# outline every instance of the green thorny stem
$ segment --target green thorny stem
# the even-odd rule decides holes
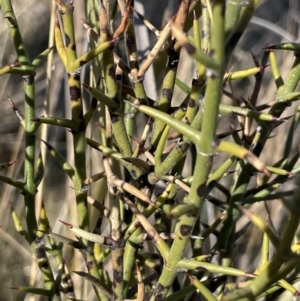
[[[160,97],[157,103],[157,107],[160,111],[164,112],[168,112],[171,105],[175,83],[176,75],[180,54],[181,47],[177,47],[175,38],[173,38],[170,45],[167,49],[168,60],[165,75],[163,81],[161,93]],[[176,16],[173,24],[183,31],[185,25],[190,5],[191,0],[182,0],[180,3]],[[164,123],[159,120],[154,120],[152,137],[151,142],[153,149],[156,149],[157,145],[165,127]]]
[[[78,217],[78,223],[80,228],[89,231],[89,224],[86,192],[82,191],[82,184],[86,176],[86,155],[85,151],[86,147],[86,137],[85,139],[87,123],[84,117],[83,110],[83,105],[81,93],[81,84],[80,80],[81,66],[95,57],[99,47],[97,47],[85,56],[81,56],[82,60],[78,61],[76,50],[75,37],[73,18],[73,12],[74,10],[73,3],[66,5],[59,0],[55,0],[62,18],[62,23],[63,27],[60,31],[58,21],[56,25],[56,46],[65,67],[68,77],[68,81],[71,104],[72,121],[76,123],[75,129],[72,128],[74,156],[74,175],[72,179],[76,196],[77,211]],[[99,274],[92,250],[87,247],[84,257],[90,274],[99,279]],[[107,300],[107,296],[98,288],[95,285],[94,288],[99,300]],[[62,42],[62,34],[64,35],[65,41],[64,46]]]
[[[158,296],[160,300],[165,299],[178,272],[177,264],[182,258],[187,244],[198,216],[200,212],[202,203],[206,195],[205,190],[206,184],[211,167],[212,159],[212,147],[211,145],[215,138],[216,124],[218,112],[218,108],[221,97],[222,85],[222,80],[224,72],[224,26],[225,2],[222,0],[216,0],[213,6],[213,15],[214,25],[212,31],[211,51],[213,59],[221,66],[215,74],[208,74],[207,87],[205,99],[203,105],[203,113],[202,130],[199,136],[199,141],[196,146],[197,150],[197,156],[194,177],[190,193],[186,199],[186,202],[195,206],[194,215],[184,215],[179,222],[175,238],[167,258],[157,285],[155,290],[150,300],[151,301],[157,300]]]
[[[35,132],[33,129],[33,122],[32,120],[35,116],[35,106],[34,102],[35,98],[35,82],[34,84],[35,68],[31,63],[24,47],[23,41],[13,9],[10,1],[1,1],[1,6],[4,13],[4,17],[6,18],[9,30],[12,37],[19,61],[22,68],[27,71],[27,74],[22,76],[24,82],[25,102],[25,123],[24,127],[25,133],[25,149],[24,176],[25,180],[24,187],[26,191],[24,194],[25,203],[26,219],[30,243],[34,240],[35,234],[37,230],[37,224],[35,214],[35,196],[37,189],[34,181],[35,151]]]
[[[86,178],[86,170],[85,143],[86,121],[85,123],[83,112],[83,107],[81,94],[80,77],[80,68],[74,63],[77,59],[73,18],[73,12],[74,8],[73,5],[61,5],[59,8],[62,18],[63,27],[63,31],[65,39],[65,59],[64,64],[68,75],[69,95],[70,93],[72,120],[76,123],[75,129],[71,131],[73,135],[74,155],[74,165],[75,175],[72,180],[73,180],[77,206],[78,218],[79,227],[88,231],[89,228],[86,193],[81,190],[82,181]],[[56,43],[57,49],[59,45]]]
[[[116,108],[111,108],[109,109],[111,124],[115,138],[119,147],[121,154],[125,157],[131,157],[132,153],[131,146],[125,127],[122,109],[121,98],[120,79],[118,79],[115,68],[114,61],[113,49],[109,48],[104,51],[102,57],[102,65],[106,91],[106,95],[111,99],[112,99],[116,106]],[[107,41],[112,38],[118,38],[120,34],[122,34],[125,29],[125,22],[127,22],[128,17],[127,15],[123,16],[123,20],[118,28],[113,35],[109,30],[110,26],[109,25],[109,14],[103,4],[101,4],[100,13],[100,40],[102,43]]]
[[[25,111],[23,123],[24,124],[25,140],[24,176],[25,180],[24,184],[25,216],[28,234],[27,237],[33,253],[37,260],[45,284],[45,288],[52,300],[60,300],[58,289],[53,276],[45,250],[43,239],[43,235],[36,231],[38,230],[35,212],[35,196],[37,191],[37,187],[40,181],[35,181],[35,156],[36,138],[35,133],[37,129],[34,125],[35,111],[35,72],[36,66],[30,60],[26,51],[12,5],[10,0],[2,0],[0,4],[7,22],[8,28],[14,44],[20,66],[20,74],[24,82],[25,102],[24,107]]]

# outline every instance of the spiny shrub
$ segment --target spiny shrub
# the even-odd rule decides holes
[[[90,49],[79,54],[79,43],[76,39],[75,24],[80,21],[73,18],[75,3],[55,0],[55,23],[50,29],[50,36],[55,36],[55,44],[32,60],[28,56],[19,25],[10,0],[1,0],[1,7],[17,56],[16,63],[0,68],[0,75],[13,74],[22,78],[24,93],[24,115],[9,96],[12,107],[24,130],[24,180],[2,175],[0,180],[21,191],[24,199],[23,214],[11,207],[12,217],[16,230],[28,244],[39,268],[43,286],[32,285],[14,286],[19,292],[43,296],[50,300],[126,300],[149,301],[202,300],[255,300],[267,296],[273,297],[285,290],[296,296],[300,294],[292,284],[298,280],[299,246],[294,240],[300,217],[299,192],[295,189],[278,191],[279,187],[298,173],[300,169],[296,164],[300,154],[292,152],[293,137],[299,121],[299,111],[295,110],[286,138],[282,159],[267,165],[259,158],[274,129],[286,123],[288,119],[280,117],[290,105],[300,97],[300,92],[295,92],[300,76],[300,44],[288,43],[266,46],[260,64],[254,56],[253,68],[230,71],[229,60],[260,1],[179,0],[177,11],[161,31],[157,29],[135,9],[134,0],[102,1],[85,1],[86,20],[81,20],[90,40]],[[58,55],[66,74],[70,107],[69,118],[49,115],[37,116],[35,109],[35,78],[37,70],[54,50]],[[72,202],[72,214],[68,214],[60,221],[67,231],[53,231],[47,215],[51,198],[49,193],[43,197],[43,202],[37,202],[37,191],[47,185],[47,176],[41,184],[46,169],[51,168],[47,154],[38,152],[43,144],[73,184],[68,194]],[[260,248],[260,259],[255,269],[246,271],[233,265],[232,258],[234,245],[244,232],[237,229],[237,222],[244,214],[263,233]],[[267,221],[250,211],[254,203],[280,199],[289,210],[289,218],[282,235],[278,235]],[[140,19],[156,37],[157,41],[143,61],[139,58],[133,17]],[[69,158],[50,143],[39,131],[45,126],[65,128],[71,142],[65,149],[72,149],[73,156]],[[263,75],[269,63],[277,91],[276,96],[259,105],[258,96],[263,83]],[[177,78],[178,65],[183,58],[183,51],[193,58],[195,68],[194,77],[188,84]],[[231,82],[245,78],[255,75],[255,84],[251,96],[245,95],[237,103]],[[145,76],[151,67],[162,80],[158,98],[152,100],[145,91]],[[282,78],[276,59],[277,50],[294,51],[294,62],[286,78]],[[218,116],[230,115],[230,123],[227,128],[217,132]],[[186,95],[175,107],[171,105],[175,87],[181,89]],[[82,282],[91,284],[94,290],[86,298]],[[73,265],[78,259],[78,250],[85,265],[74,270]],[[90,153],[93,148],[101,155],[101,162],[95,161]],[[20,163],[15,160],[0,165],[2,169]],[[91,187],[102,187],[92,198]],[[213,207],[212,214],[208,215],[206,209],[209,202]],[[221,102],[224,93],[232,103]],[[226,195],[226,200],[216,196],[218,191]],[[269,256],[270,244],[276,251]],[[74,213],[78,222],[72,222]],[[208,243],[213,236],[215,243]],[[225,176],[229,185],[224,185]],[[58,202],[67,202],[62,197]]]

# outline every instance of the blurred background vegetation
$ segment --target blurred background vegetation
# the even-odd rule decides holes
[[[26,242],[16,233],[11,220],[9,203],[13,204],[19,215],[23,217],[23,201],[19,191],[12,187],[0,183],[0,301],[24,300],[25,294],[8,289],[14,286],[22,285],[41,286],[38,270],[31,257],[31,252]],[[254,66],[251,52],[259,61],[263,53],[262,48],[285,41],[299,41],[300,5],[298,0],[262,0],[247,30],[235,51],[229,66],[233,70],[250,68]],[[0,78],[0,154],[1,162],[7,162],[17,158],[18,162],[4,173],[19,179],[23,177],[22,169],[23,159],[23,130],[13,112],[7,96],[11,98],[21,110],[23,104],[22,79],[17,76],[5,75]],[[43,184],[39,189],[38,202],[43,201],[47,210],[49,220],[54,232],[63,234],[66,230],[57,223],[58,219],[77,222],[74,212],[74,197],[69,179],[51,156],[45,154],[47,162]],[[61,117],[70,117],[69,101],[66,89],[66,74],[55,50],[51,64],[47,66],[47,62],[38,69],[36,76],[36,116],[46,115]],[[27,50],[31,60],[53,43],[49,37],[49,31],[53,17],[53,1],[14,0],[13,4]],[[251,265],[256,257],[257,245],[261,245],[261,233],[249,225],[248,219],[240,218],[239,227],[245,234],[237,243],[235,250],[235,266],[251,271]],[[145,0],[136,5],[157,28],[162,28],[176,10],[178,3],[173,0]],[[280,232],[286,217],[285,209],[279,201],[266,204],[257,204],[253,210],[266,218],[267,214],[272,226]],[[274,131],[274,137],[268,141],[262,156],[266,163],[276,162],[280,158],[286,135],[287,124]],[[2,66],[16,62],[16,55],[2,13],[0,15],[0,54]],[[71,138],[65,128],[49,127],[45,133],[46,140],[71,161],[72,151],[65,147]],[[86,51],[89,46],[87,35],[79,18],[86,19],[84,1],[75,0],[75,20],[78,43],[78,53]],[[140,60],[142,61],[150,47],[156,42],[156,37],[151,33],[137,20],[136,29],[140,38]],[[227,90],[233,90],[237,102],[242,96],[246,99],[250,96],[253,88],[254,78],[233,82]],[[274,83],[271,79],[271,71],[267,69],[264,78],[259,97],[260,102],[265,103],[274,100],[276,89]],[[194,74],[192,60],[183,52],[178,71],[178,78],[189,85]],[[146,88],[149,97],[155,98],[161,82],[160,70],[150,70],[147,75]],[[276,54],[283,77],[293,63],[293,55],[279,50]],[[88,174],[92,174],[101,164],[99,155],[88,150],[90,157]],[[75,276],[75,287],[82,289],[81,298],[88,300],[90,286]],[[219,121],[220,129],[228,128],[230,117],[222,117]],[[185,98],[183,94],[178,88],[173,98],[174,102],[179,103]],[[99,183],[91,192],[95,198],[103,183]],[[89,66],[85,66],[83,78],[89,81]],[[73,250],[65,247],[66,258],[71,258]],[[298,148],[300,138],[296,137],[293,147]],[[89,128],[90,133],[98,128],[95,122],[93,128]],[[77,266],[82,265],[82,258],[78,257]],[[205,214],[209,214],[211,208],[205,208]],[[87,106],[89,102],[89,96],[85,95]],[[287,109],[284,116],[290,116]],[[39,297],[29,297],[33,300]],[[289,300],[281,296],[282,300]],[[293,107],[299,104],[294,102]],[[229,101],[224,97],[224,102]]]

